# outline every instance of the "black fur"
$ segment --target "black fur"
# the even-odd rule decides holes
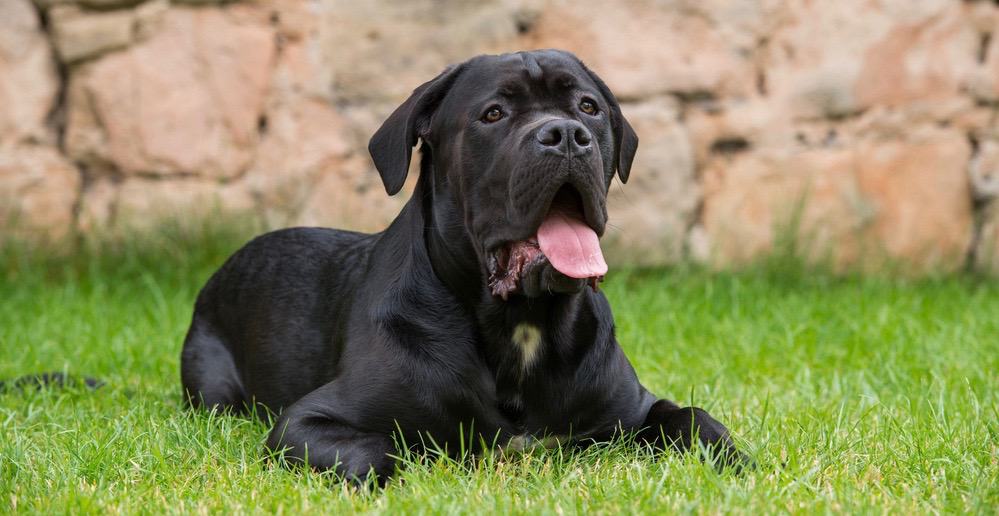
[[[661,447],[689,448],[695,439],[736,456],[726,429],[705,412],[662,401],[643,388],[614,337],[614,321],[606,298],[581,281],[561,275],[545,261],[524,273],[518,292],[505,301],[492,295],[487,287],[490,259],[501,245],[533,236],[557,192],[563,190],[578,198],[587,223],[600,235],[606,225],[606,193],[614,172],[626,180],[639,141],[606,86],[573,56],[560,50],[478,57],[451,68],[415,90],[374,135],[368,147],[389,194],[399,191],[405,180],[412,147],[422,139],[421,172],[412,198],[387,230],[371,235],[329,229],[299,228],[277,231],[256,238],[229,259],[200,292],[182,355],[182,383],[191,405],[241,411],[255,403],[281,413],[266,444],[293,462],[306,462],[315,469],[332,469],[349,478],[361,478],[373,471],[382,480],[394,472],[395,436],[414,446],[430,440],[455,452],[461,443],[506,445],[519,436],[558,435],[585,442],[608,440],[621,431],[636,432],[640,440]],[[577,144],[539,144],[539,131],[584,131]],[[506,116],[495,123],[483,122],[482,115],[492,106],[499,106]],[[586,115],[577,107],[584,96],[596,102],[600,112]],[[540,342],[530,362],[515,342]]]

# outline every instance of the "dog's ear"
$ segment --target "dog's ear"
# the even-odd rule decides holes
[[[387,118],[369,141],[368,150],[381,177],[387,193],[392,196],[401,189],[406,179],[413,148],[429,129],[431,118],[436,108],[464,67],[464,65],[456,65],[449,68],[433,79],[416,88],[408,99]]]
[[[618,125],[614,127],[614,132],[617,143],[617,170],[622,183],[626,183],[629,177],[632,164],[637,151],[639,139],[636,133],[628,121],[624,118],[616,101],[613,103],[613,112],[619,121]]]
[[[603,96],[609,103],[610,118],[615,141],[614,152],[615,164],[619,177],[624,184],[628,181],[632,164],[638,147],[638,137],[633,128],[623,115],[618,102],[613,94],[603,81],[580,61],[580,64],[597,86]]]

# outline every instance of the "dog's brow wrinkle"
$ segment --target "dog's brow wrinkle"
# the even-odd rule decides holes
[[[500,85],[497,90],[498,95],[506,97],[511,97],[526,96],[527,91],[521,82],[507,82]]]
[[[550,121],[560,119],[560,117],[553,114],[549,114],[532,121],[525,125],[526,130],[532,131],[543,124]]]
[[[535,57],[528,53],[519,53],[524,63],[528,78],[533,81],[540,81],[542,78],[543,70]]]
[[[559,87],[563,89],[571,89],[577,86],[576,78],[571,75],[565,74],[556,77],[555,84]]]

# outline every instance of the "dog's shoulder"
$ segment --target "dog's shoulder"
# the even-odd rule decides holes
[[[300,267],[312,264],[318,265],[326,261],[344,258],[355,258],[359,253],[363,255],[370,244],[374,235],[344,230],[315,227],[293,227],[274,231],[257,236],[232,255],[223,268],[243,264],[252,263],[261,266],[267,264],[278,266],[285,264]]]
[[[245,253],[264,254],[285,254],[289,252],[298,253],[304,252],[311,253],[332,252],[344,246],[351,246],[370,239],[373,235],[352,231],[320,227],[291,227],[265,233],[252,239],[239,251],[234,256]]]
[[[229,297],[237,295],[257,295],[282,292],[286,293],[299,292],[294,297],[313,295],[319,293],[318,285],[342,285],[356,275],[369,253],[375,235],[335,229],[311,227],[294,227],[269,232],[254,238],[233,254],[215,273],[204,287],[198,300],[201,304],[217,296]]]

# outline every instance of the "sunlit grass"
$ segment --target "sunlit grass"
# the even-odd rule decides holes
[[[198,287],[246,235],[246,231],[172,229],[142,239],[75,243],[59,253],[10,244],[0,249],[0,378],[47,370],[93,375],[108,383],[98,391],[75,389],[0,393],[0,508],[21,512],[310,511],[545,513],[689,511],[700,512],[971,512],[995,514],[999,503],[999,283],[965,276],[927,280],[838,277],[781,260],[739,273],[709,273],[694,267],[611,273],[603,287],[614,307],[620,340],[646,386],[663,396],[702,406],[728,425],[759,462],[758,470],[741,475],[719,474],[690,456],[660,456],[618,442],[581,451],[540,450],[517,457],[486,456],[474,461],[456,461],[433,455],[407,458],[402,474],[384,489],[358,490],[327,475],[286,471],[261,454],[267,426],[255,420],[191,412],[181,408],[178,355]]]

